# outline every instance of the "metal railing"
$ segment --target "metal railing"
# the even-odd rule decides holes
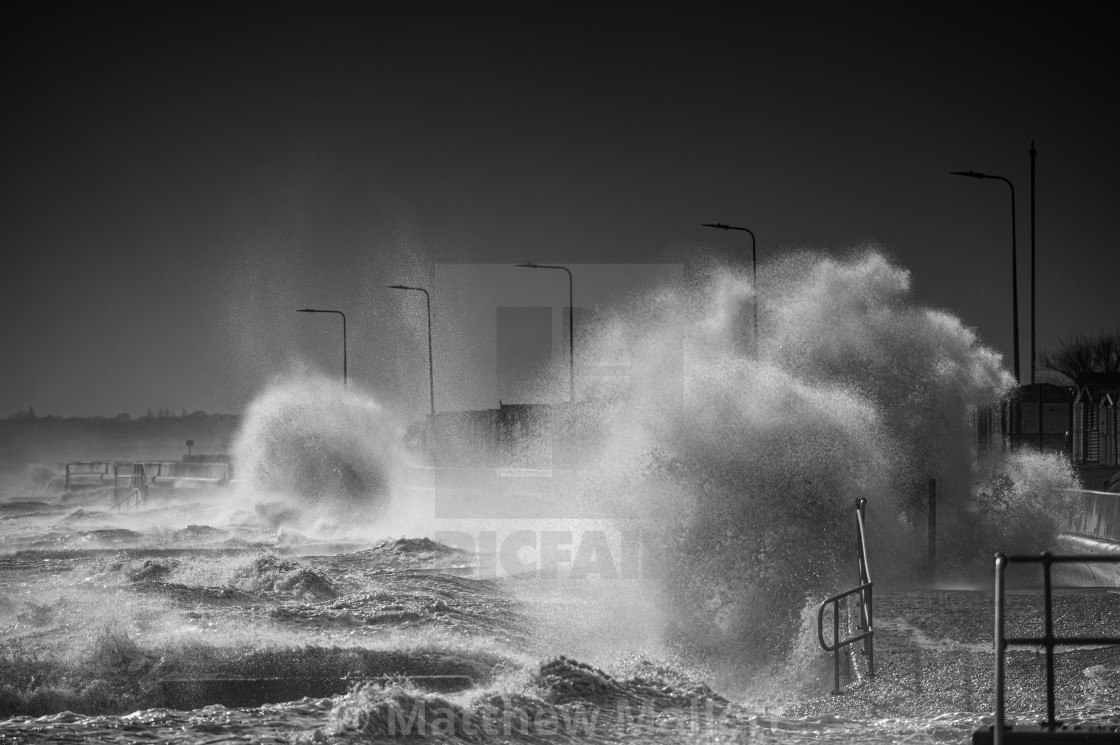
[[[80,477],[92,479],[96,478],[98,486],[112,481],[114,461],[98,461],[96,462],[75,462],[67,463],[65,467],[65,478],[64,487],[67,492],[73,490],[76,485],[74,477]]]
[[[129,509],[134,506],[138,506],[148,498],[148,479],[144,465],[140,463],[132,464],[131,473],[124,475],[128,482],[126,486],[120,486],[121,472],[121,464],[114,465],[114,497],[119,500],[110,508],[120,510],[123,504],[124,509]],[[127,495],[121,500],[119,495],[123,490]]]
[[[818,608],[818,638],[822,648],[827,652],[832,652],[834,656],[834,694],[840,694],[840,652],[844,648],[862,640],[864,644],[864,653],[868,660],[868,677],[874,677],[873,583],[870,576],[867,558],[864,521],[866,498],[859,498],[856,503],[856,533],[858,576],[858,586],[849,590],[830,597],[823,601]],[[839,627],[840,601],[851,596],[856,596],[860,612],[860,619],[857,628],[861,633],[841,640]],[[824,613],[830,603],[832,607],[833,629],[833,640],[831,644],[826,642],[824,636]]]
[[[121,479],[130,480],[136,466],[143,468],[146,484],[178,486],[220,486],[228,483],[232,477],[232,468],[228,462],[180,461],[93,461],[67,463],[65,467],[65,491],[72,491],[83,485],[100,487],[111,486],[115,489],[122,489]]]
[[[1055,718],[1054,691],[1054,647],[1069,645],[1105,645],[1120,644],[1120,637],[1073,637],[1055,636],[1053,629],[1051,566],[1056,563],[1120,563],[1120,555],[1102,554],[1068,555],[1055,555],[1045,552],[1038,556],[997,554],[995,558],[995,627],[994,632],[995,654],[995,708],[993,728],[993,745],[1002,745],[1005,740],[1005,674],[1004,653],[1008,646],[1044,646],[1046,667],[1047,719],[1040,724],[1044,730],[1055,731],[1063,724]],[[1006,637],[1005,632],[1005,572],[1008,563],[1039,563],[1043,566],[1044,598],[1044,635],[1040,637]]]
[[[131,489],[129,493],[122,499],[113,504],[110,510],[120,510],[122,509],[127,510],[142,504],[147,498],[144,492],[139,489]]]

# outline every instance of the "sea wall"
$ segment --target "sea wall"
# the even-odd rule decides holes
[[[1085,490],[1077,490],[1072,492],[1075,498],[1075,506],[1066,527],[1067,532],[1077,534],[1120,544],[1120,493]]]
[[[1120,493],[1085,490],[1069,490],[1074,500],[1074,507],[1055,548],[1056,553],[1077,554],[1120,555]],[[1076,586],[1120,587],[1120,563],[1089,562],[1082,564],[1062,564],[1055,567],[1055,579],[1058,583]]]

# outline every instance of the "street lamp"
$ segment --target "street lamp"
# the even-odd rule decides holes
[[[752,248],[752,288],[755,293],[752,312],[753,312],[754,342],[757,350],[758,340],[758,299],[757,276],[756,247],[756,239],[754,233],[750,229],[743,227],[732,226],[719,223],[702,224],[703,227],[708,227],[726,230],[737,230],[746,232],[751,236]]]
[[[434,423],[435,414],[434,395],[434,366],[432,348],[431,313],[430,296],[427,290],[423,288],[400,285],[389,285],[390,289],[406,290],[423,292],[426,298],[427,306],[428,337],[429,359],[430,404],[431,410],[431,415]]]
[[[970,171],[950,172],[951,175],[965,176],[980,179],[990,178],[1003,181],[1009,186],[1011,198],[1012,276],[1013,322],[1013,338],[1014,374],[1017,386],[1021,383],[1019,353],[1019,331],[1018,308],[1016,241],[1015,216],[1015,202],[1014,187],[1011,181],[1005,177]]]
[[[555,269],[562,270],[568,273],[569,281],[569,357],[570,379],[570,402],[574,403],[575,399],[574,392],[574,315],[572,281],[572,274],[566,267],[553,265],[538,265],[531,262],[525,262],[527,263],[515,265],[523,268],[546,269]]]
[[[1031,335],[1031,384],[1035,384],[1036,358],[1035,348],[1036,336],[1035,313],[1036,285],[1035,258],[1035,161],[1037,153],[1033,139],[1029,153],[1031,162],[1030,183],[1030,211],[1031,245],[1030,259],[1031,269],[1031,304],[1030,313]],[[1042,429],[1040,425],[1039,430],[1039,446],[1041,450]],[[1041,406],[1040,408],[1040,422],[1041,420]]]
[[[304,308],[297,311],[303,313],[331,313],[340,315],[342,319],[343,347],[343,362],[344,388],[348,386],[347,377],[347,355],[346,332],[346,319],[345,315],[342,311],[321,309]]]

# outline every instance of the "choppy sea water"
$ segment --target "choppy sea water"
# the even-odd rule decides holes
[[[642,651],[643,632],[634,616],[612,616],[618,606],[597,601],[634,590],[624,582],[478,576],[478,556],[421,537],[332,544],[228,514],[220,494],[194,500],[154,500],[139,511],[121,514],[94,500],[80,506],[47,500],[5,503],[0,522],[0,710],[0,740],[16,742],[362,742],[407,737],[469,742],[729,742],[822,743],[962,742],[990,718],[990,696],[945,699],[940,710],[902,704],[858,708],[867,691],[829,697],[828,658],[816,661],[817,678],[791,680],[778,669],[742,671],[743,679],[658,646]],[[964,665],[988,670],[991,657],[983,651],[984,620],[972,620],[976,636],[943,660],[947,675]],[[883,631],[924,647],[946,646],[935,628],[907,627],[885,615]],[[1107,702],[1120,670],[1120,660],[1086,658],[1101,676],[1085,678]],[[1085,709],[1086,721],[1120,721],[1120,712],[1098,703]],[[882,669],[900,665],[885,640],[879,657]],[[904,682],[895,693],[914,702],[924,697]],[[962,611],[938,598],[946,617],[960,619]],[[1093,612],[1108,615],[1117,606],[1097,603]],[[983,687],[983,679],[960,681],[959,687]]]

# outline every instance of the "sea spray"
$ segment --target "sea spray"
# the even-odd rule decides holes
[[[913,549],[923,487],[930,476],[942,480],[949,520],[969,521],[972,458],[968,408],[993,403],[1012,383],[997,354],[979,344],[975,334],[950,315],[915,304],[908,274],[875,250],[865,249],[844,260],[804,252],[764,266],[757,296],[741,268],[711,265],[693,274],[691,286],[663,287],[633,308],[604,321],[604,333],[629,338],[631,387],[621,413],[611,421],[601,464],[604,499],[622,501],[643,511],[658,551],[672,639],[700,654],[760,661],[789,655],[807,605],[853,584],[854,504],[867,498],[872,560],[883,580],[917,576],[924,568],[924,553]],[[759,339],[746,328],[758,300]]]
[[[776,299],[768,308],[768,329],[761,342],[763,357],[812,385],[839,385],[869,400],[879,413],[892,447],[894,487],[906,498],[913,518],[913,509],[924,502],[929,477],[938,479],[939,504],[946,518],[967,506],[974,440],[968,421],[969,409],[992,404],[1015,384],[998,354],[980,344],[975,333],[950,314],[918,305],[912,296],[910,273],[891,264],[881,253],[867,247],[846,261],[807,253],[788,257],[769,268],[765,292]]]
[[[739,325],[743,322],[741,280],[723,267],[700,283],[701,298],[676,288],[665,288],[638,314],[640,330],[630,332],[634,384],[625,411],[614,420],[604,462],[611,491],[641,507],[653,536],[670,613],[670,638],[699,654],[742,659],[762,657],[787,645],[807,596],[834,587],[841,559],[849,554],[850,530],[842,529],[858,496],[891,499],[882,425],[877,412],[865,399],[837,385],[809,385],[778,366],[752,357]],[[674,398],[667,390],[675,383],[680,393]],[[684,339],[683,348],[667,342]]]
[[[398,475],[406,460],[402,427],[387,409],[366,394],[341,387],[337,382],[320,377],[301,377],[272,385],[250,404],[233,448],[239,478],[262,516],[276,523],[307,526],[316,519],[326,526],[369,526],[387,513]]]
[[[915,303],[909,274],[871,247],[840,258],[805,251],[763,265],[757,292],[743,268],[709,263],[689,272],[687,282],[661,287],[623,307],[602,312],[585,343],[605,347],[625,339],[628,385],[582,407],[580,451],[592,456],[578,464],[580,486],[557,498],[560,518],[567,503],[573,521],[591,502],[600,514],[638,517],[657,570],[645,576],[659,586],[649,594],[675,645],[699,655],[758,661],[780,659],[792,650],[808,606],[853,583],[852,537],[855,500],[866,498],[871,559],[878,581],[926,577],[923,521],[927,484],[936,477],[947,567],[970,566],[990,555],[999,522],[982,515],[987,478],[976,471],[968,409],[992,404],[1013,385],[999,358],[953,315]],[[241,472],[257,489],[295,495],[295,507],[368,517],[402,508],[389,505],[394,471],[403,461],[399,426],[375,403],[325,380],[302,380],[274,386],[253,403],[237,446]],[[1029,503],[1012,499],[1008,508],[1030,523]],[[643,610],[632,602],[619,614],[618,623]],[[521,449],[549,451],[550,443],[522,442]],[[1023,462],[1011,460],[995,469],[1021,469]],[[759,316],[758,335],[753,334],[753,313]]]
[[[1054,536],[1066,526],[1074,506],[1068,490],[1081,488],[1080,481],[1067,455],[1059,452],[1041,452],[1026,448],[1006,453],[993,453],[977,459],[973,469],[973,498],[968,508],[969,522],[955,535],[948,537],[952,556],[975,560],[957,570],[962,574],[987,575],[991,569],[991,553],[1037,553],[1055,550]],[[979,542],[991,550],[986,557],[976,557],[959,545]]]

